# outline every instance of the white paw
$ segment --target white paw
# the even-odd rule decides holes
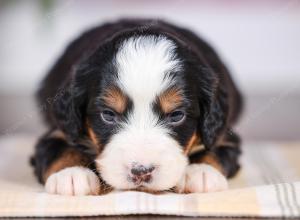
[[[60,171],[49,176],[46,182],[45,187],[47,192],[52,194],[69,195],[96,195],[99,193],[100,185],[99,179],[95,173],[88,168],[80,167],[69,167],[71,168],[66,168]]]
[[[183,193],[181,192],[190,193],[194,193],[213,192],[225,190],[228,188],[228,183],[226,177],[213,167],[207,164],[193,164],[188,166],[187,166],[186,170],[185,175],[182,179],[177,185],[177,188],[178,192]]]

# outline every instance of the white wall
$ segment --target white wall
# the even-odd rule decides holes
[[[136,17],[155,17],[165,18],[174,22],[191,28],[213,44],[224,59],[232,71],[234,76],[246,94],[250,95],[257,94],[266,94],[291,92],[300,94],[300,1],[250,1],[242,4],[238,1],[226,1],[221,4],[213,1],[188,1],[180,0],[159,2],[159,1],[78,1],[67,0],[65,1],[57,1],[56,6],[50,11],[42,13],[35,1],[20,1],[14,4],[0,8],[0,93],[31,93],[36,87],[39,81],[69,41],[88,28],[105,21],[125,16]]]

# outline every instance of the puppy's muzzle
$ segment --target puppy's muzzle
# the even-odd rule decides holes
[[[148,166],[140,165],[142,164],[133,163],[131,168],[130,173],[128,176],[128,181],[132,182],[137,186],[142,184],[151,182],[152,178],[152,172],[155,170],[155,166],[152,165]]]

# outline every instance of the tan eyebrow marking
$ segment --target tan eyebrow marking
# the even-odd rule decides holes
[[[183,100],[183,98],[181,90],[179,88],[171,87],[173,88],[168,89],[165,91],[158,97],[160,105],[164,113],[169,113],[175,109],[180,105],[182,104]]]
[[[114,86],[109,88],[103,93],[105,94],[101,97],[107,105],[117,112],[119,113],[123,113],[125,110],[127,106],[127,102],[128,102],[127,98],[124,94],[118,87]]]

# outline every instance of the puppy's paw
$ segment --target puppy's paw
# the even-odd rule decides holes
[[[185,175],[176,187],[178,192],[183,193],[194,193],[213,192],[225,190],[228,188],[228,183],[226,177],[213,167],[207,164],[193,164],[188,166],[187,166],[186,170]]]
[[[53,194],[68,195],[72,195],[76,196],[81,195],[98,195],[100,188],[100,182],[98,176],[94,172],[87,168],[81,167],[69,167],[71,168],[66,168],[60,171],[49,176],[46,182],[45,187],[47,192]]]

